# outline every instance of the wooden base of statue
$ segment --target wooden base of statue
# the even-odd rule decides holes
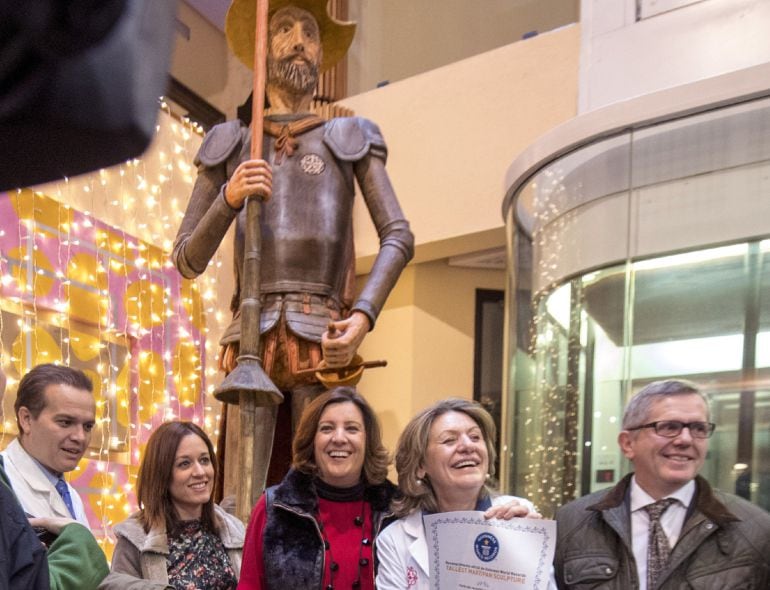
[[[224,450],[220,454],[220,471],[217,489],[218,500],[234,498],[242,478],[240,453],[252,451],[253,455],[252,479],[254,488],[254,496],[258,497],[266,487],[275,483],[275,476],[270,477],[270,470],[279,472],[288,470],[288,464],[285,457],[272,461],[274,442],[278,437],[277,445],[279,449],[285,447],[287,435],[277,427],[281,405],[257,408],[254,417],[254,429],[253,448],[247,449],[240,439],[240,423],[241,414],[239,406],[234,404],[225,404],[222,408],[223,420],[220,429],[219,447]],[[291,439],[290,425],[287,439]]]
[[[307,404],[325,389],[319,385],[303,387],[294,392],[284,392],[285,401],[277,406],[257,408],[255,415],[253,478],[256,498],[267,487],[279,483],[291,467],[293,435],[302,412]],[[240,427],[240,410],[237,404],[223,404],[222,409],[222,416],[218,441],[218,454],[220,466],[214,501],[222,502],[226,505],[233,501],[239,482],[243,476],[239,468],[239,453],[245,451],[239,439]]]

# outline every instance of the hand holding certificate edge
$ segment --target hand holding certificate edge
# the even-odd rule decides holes
[[[493,506],[486,510],[483,515],[485,519],[496,519],[509,520],[513,518],[517,518],[542,519],[542,514],[532,510],[526,505],[522,503],[516,498],[504,504]]]

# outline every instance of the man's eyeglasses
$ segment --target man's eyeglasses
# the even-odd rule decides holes
[[[628,428],[629,431],[639,430],[645,428],[653,428],[657,435],[669,438],[674,438],[680,435],[683,429],[687,427],[692,437],[704,439],[711,437],[716,427],[714,423],[698,421],[686,423],[679,421],[666,420],[653,422],[632,428]]]

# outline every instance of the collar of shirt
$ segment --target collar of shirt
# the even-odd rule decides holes
[[[51,483],[55,487],[59,479],[64,479],[63,474],[59,473],[59,474],[55,473],[46,467],[30,455],[30,457],[40,469],[42,472]]]
[[[641,488],[638,484],[634,475],[631,482],[630,497],[630,508],[632,513],[644,507],[657,501]],[[678,501],[679,505],[687,509],[694,496],[696,488],[696,484],[693,479],[673,493],[664,497],[668,498],[672,498]]]

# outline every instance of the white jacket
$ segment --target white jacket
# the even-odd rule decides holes
[[[430,590],[429,563],[429,553],[421,511],[417,510],[398,520],[385,528],[376,538],[377,556],[379,564],[376,580],[376,590]],[[515,499],[535,512],[535,506],[526,499],[509,496],[498,496],[491,499],[493,506],[507,503]]]
[[[18,439],[14,439],[2,453],[5,465],[5,469],[14,491],[25,512],[36,517],[56,517],[73,518],[63,500],[53,485],[42,471],[40,466],[22,447]],[[74,519],[90,529],[89,523],[85,513],[83,503],[78,492],[67,482],[75,514]]]

